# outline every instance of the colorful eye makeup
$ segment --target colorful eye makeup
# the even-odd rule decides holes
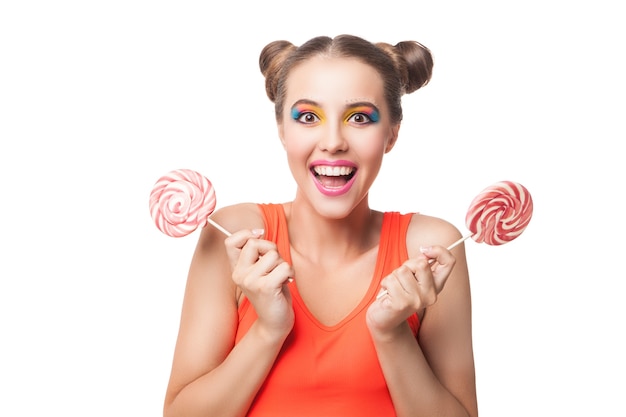
[[[360,104],[353,107],[348,110],[346,117],[346,121],[356,114],[362,114],[368,117],[372,123],[377,123],[380,119],[380,114],[378,110],[371,105],[365,104]]]
[[[380,121],[380,114],[377,108],[373,104],[367,103],[354,103],[347,108],[343,115],[343,123],[365,124],[370,123],[376,123]],[[293,120],[305,123],[326,122],[326,117],[324,112],[317,104],[303,100],[296,103],[291,109],[291,116]],[[362,115],[365,120],[358,121],[353,118],[358,115]],[[306,121],[302,116],[307,116]]]
[[[323,112],[320,107],[310,103],[306,102],[298,102],[292,107],[291,112],[291,116],[295,121],[300,121],[303,115],[307,114],[311,114],[311,116],[316,118],[320,121],[324,121]]]

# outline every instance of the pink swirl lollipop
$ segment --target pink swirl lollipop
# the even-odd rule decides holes
[[[518,183],[510,181],[501,181],[488,187],[475,197],[471,203],[466,216],[466,225],[472,233],[472,238],[479,243],[483,242],[489,245],[501,245],[515,239],[525,230],[531,219],[533,211],[533,203],[531,195],[525,187]]]
[[[165,234],[172,237],[183,237],[204,226],[209,222],[227,235],[231,234],[209,218],[216,206],[216,200],[214,188],[210,181],[198,172],[188,169],[178,169],[170,172],[158,179],[151,192],[149,202],[151,215],[158,229]]]
[[[528,190],[520,184],[512,181],[501,181],[486,188],[473,199],[466,214],[466,224],[471,233],[461,238],[446,248],[450,250],[471,237],[479,244],[483,242],[489,245],[501,245],[515,239],[525,230],[531,219],[533,211],[533,203],[532,198]],[[380,298],[388,292],[383,289],[376,297]]]

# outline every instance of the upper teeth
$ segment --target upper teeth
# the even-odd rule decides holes
[[[314,166],[314,170],[316,174],[324,176],[344,176],[348,175],[352,173],[354,168],[353,167],[337,166]]]

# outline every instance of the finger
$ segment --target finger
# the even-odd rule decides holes
[[[265,232],[261,229],[254,229],[252,230],[248,229],[244,229],[233,233],[225,239],[226,246],[231,248],[238,249],[242,249],[249,239],[253,239],[260,238]]]
[[[405,263],[396,269],[381,281],[381,287],[385,289],[388,295],[396,298],[405,297],[411,293],[411,288],[416,286],[416,279],[413,270]]]
[[[415,264],[415,277],[417,289],[416,290],[424,307],[431,305],[436,301],[438,292],[437,293],[433,274],[429,260],[425,257],[421,257],[413,260]]]
[[[275,269],[276,267],[284,261],[281,257],[276,248],[267,245],[263,242],[259,242],[259,243],[255,242],[249,246],[255,246],[255,248],[250,250],[255,250],[258,255],[253,267],[256,272],[260,275],[264,275]]]
[[[430,266],[426,257],[410,258],[397,270],[400,283],[409,297],[408,301],[414,308],[418,309],[432,304],[436,301],[437,293]]]
[[[291,266],[287,262],[283,261],[270,270],[261,272],[260,268],[258,264],[254,265],[254,270],[250,271],[246,276],[241,283],[248,291],[274,296],[279,296],[287,291],[287,285],[293,273]]]
[[[270,285],[274,285],[277,287],[281,287],[285,285],[292,280],[294,273],[292,266],[285,261],[282,261],[274,267],[266,276],[265,279],[267,279]]]
[[[272,242],[262,239],[260,239],[258,233],[251,232],[243,233],[227,243],[227,245],[232,245],[229,252],[237,264],[250,265],[255,263],[265,254],[272,251],[276,251],[276,245]]]
[[[431,268],[432,272],[433,280],[437,294],[441,292],[449,276],[453,269],[456,262],[456,259],[450,251],[440,246],[432,246],[434,247],[421,248],[422,253],[429,258],[429,261],[434,261]]]
[[[436,263],[444,267],[449,267],[450,269],[455,265],[456,259],[449,250],[441,246],[435,245],[431,246],[421,246],[420,251],[425,257],[429,259],[430,264]]]
[[[428,263],[426,259],[421,259],[421,266],[414,260],[404,264],[399,267],[381,281],[381,287],[387,292],[379,297],[383,305],[392,306],[397,310],[401,310],[405,309],[413,311],[418,311],[434,303],[437,299],[437,294],[432,283]]]

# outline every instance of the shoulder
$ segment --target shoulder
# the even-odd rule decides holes
[[[413,215],[407,231],[407,248],[410,257],[419,253],[420,246],[426,246],[439,245],[445,247],[449,246],[460,238],[461,234],[457,227],[445,220],[441,218],[417,213]]]

